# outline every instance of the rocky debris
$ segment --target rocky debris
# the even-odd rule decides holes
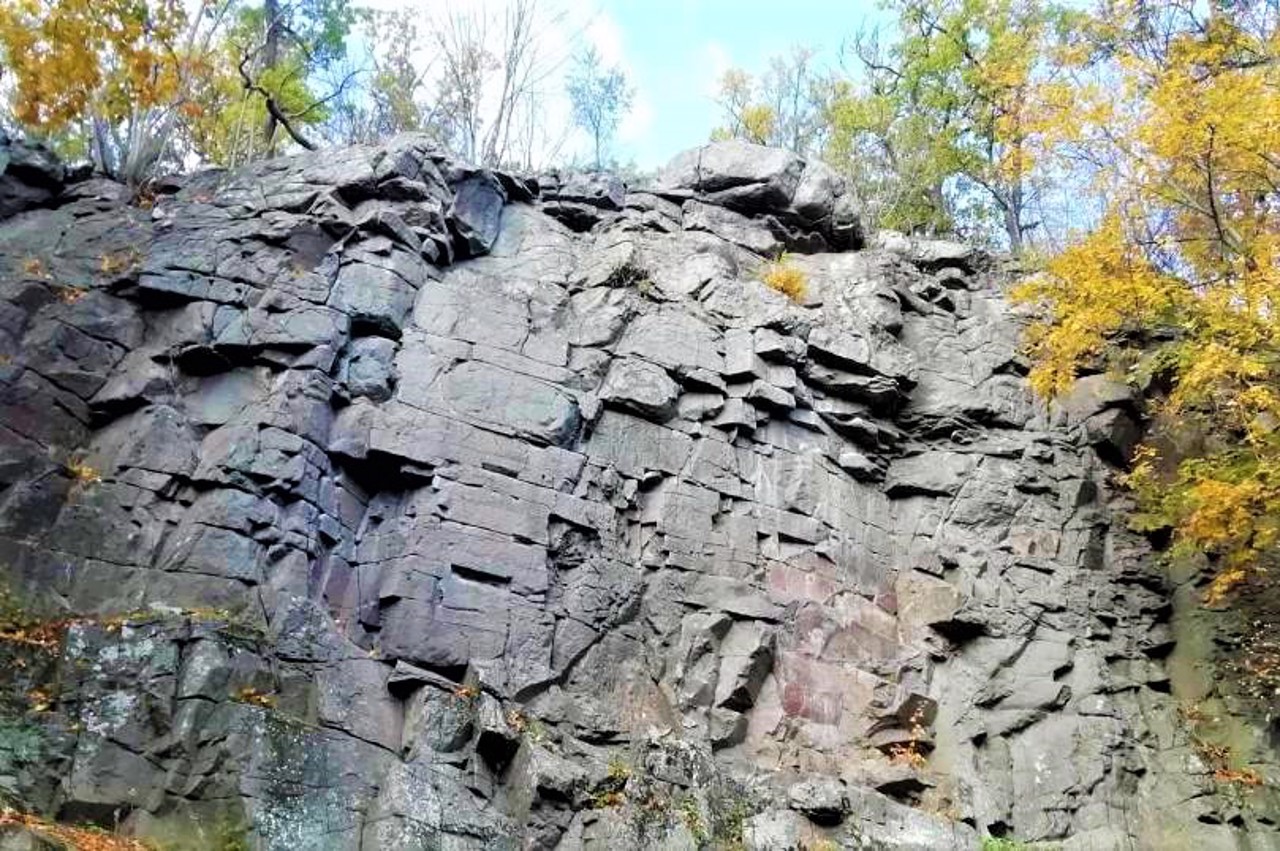
[[[170,180],[144,211],[103,180],[66,184],[42,153],[0,175],[0,196],[15,199],[0,236],[0,578],[33,617],[76,618],[42,657],[0,667],[0,789],[54,815],[116,823],[139,834],[263,848],[817,848],[972,849],[985,834],[1095,848],[1274,846],[1276,820],[1221,793],[1178,720],[1168,602],[1146,543],[1126,530],[1108,474],[1142,414],[1127,390],[1094,377],[1052,411],[1031,396],[1018,366],[1019,328],[985,259],[963,245],[882,235],[863,251],[828,252],[860,244],[852,198],[830,170],[784,152],[726,142],[684,154],[645,192],[601,175],[518,176],[461,166],[415,137]],[[810,294],[798,305],[757,280],[758,263],[781,248],[817,252],[795,257]],[[1250,758],[1267,773],[1274,767],[1262,746]]]

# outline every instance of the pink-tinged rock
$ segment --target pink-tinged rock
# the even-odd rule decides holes
[[[837,692],[813,692],[808,695],[802,716],[815,723],[835,725],[839,722],[842,714],[843,696]]]
[[[802,718],[818,724],[836,725],[839,721],[842,713],[842,695],[838,692],[815,690],[810,684],[800,681],[786,683],[783,689],[783,710],[788,716]]]
[[[838,589],[836,582],[829,578],[812,572],[801,570],[789,564],[775,563],[770,568],[768,575],[768,585],[771,601],[781,605],[798,601],[821,602],[829,599]]]
[[[825,614],[822,606],[815,604],[809,604],[801,607],[796,613],[791,632],[784,637],[784,643],[792,653],[809,658],[817,658],[821,653],[832,627]]]
[[[855,622],[848,626],[833,630],[823,648],[820,657],[824,661],[844,663],[870,662],[895,658],[899,652],[899,645],[895,635],[886,635]]]
[[[783,707],[785,715],[796,717],[800,716],[804,710],[807,687],[805,683],[796,681],[787,683],[783,686]]]

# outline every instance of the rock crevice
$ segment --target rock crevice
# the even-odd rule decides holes
[[[742,143],[717,143],[680,156],[652,186],[636,190],[607,175],[554,174],[535,179],[466,167],[412,137],[164,181],[147,208],[108,181],[70,178],[47,154],[5,140],[0,185],[0,577],[26,610],[72,621],[37,665],[7,674],[0,724],[33,741],[27,757],[0,740],[0,792],[61,818],[114,818],[139,835],[216,839],[230,830],[260,849],[561,848],[975,848],[985,834],[1083,849],[1280,847],[1267,806],[1238,807],[1198,752],[1169,689],[1170,604],[1146,542],[1126,531],[1109,474],[1137,438],[1134,401],[1094,378],[1053,412],[1030,394],[999,262],[959,243],[864,232],[841,179],[820,163]],[[761,266],[785,249],[807,285],[795,301],[760,282]],[[20,696],[52,682],[34,715]]]

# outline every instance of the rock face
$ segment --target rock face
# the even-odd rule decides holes
[[[0,193],[0,571],[13,606],[58,624],[56,641],[6,644],[0,719],[0,794],[61,819],[93,819],[191,848],[326,849],[976,848],[984,835],[1058,841],[1063,849],[1280,848],[1267,791],[1245,804],[1216,783],[1170,695],[1168,602],[1147,548],[1114,514],[1108,451],[1132,445],[1133,401],[1098,383],[1054,416],[1031,396],[993,262],[959,245],[881,235],[866,250],[852,200],[829,170],[784,152],[727,142],[682,155],[650,190],[628,191],[607,176],[556,177],[543,196],[533,181],[458,165],[413,136],[355,148],[170,181],[147,209],[107,181],[72,182],[35,150],[8,145]],[[785,249],[809,278],[803,305],[756,280],[763,253]]]

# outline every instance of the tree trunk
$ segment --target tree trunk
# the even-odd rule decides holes
[[[1009,188],[1008,202],[1004,206],[1004,220],[1006,232],[1009,240],[1010,253],[1015,257],[1021,255],[1024,247],[1023,242],[1022,215],[1022,190],[1020,185],[1015,184]]]
[[[273,69],[279,61],[281,11],[278,0],[264,0],[264,13],[266,25],[265,41],[259,78],[263,72]],[[274,146],[274,137],[279,125],[275,116],[269,110],[263,127],[265,151],[268,156],[272,154]]]
[[[935,182],[928,187],[927,194],[928,203],[931,209],[931,219],[928,224],[929,233],[936,235],[939,231],[944,229],[949,230],[954,228],[954,223],[948,210],[946,198],[942,182]]]
[[[106,121],[100,118],[94,117],[91,121],[94,141],[92,155],[96,169],[109,177],[118,178],[118,172],[111,151]]]

